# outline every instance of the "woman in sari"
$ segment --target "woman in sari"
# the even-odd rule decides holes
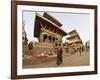
[[[63,52],[61,46],[60,48],[60,44],[59,47],[57,49],[56,54],[57,52],[57,57],[56,64],[59,65],[63,62],[62,55]]]

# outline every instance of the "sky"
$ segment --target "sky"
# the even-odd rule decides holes
[[[68,33],[69,32],[75,29],[79,34],[81,39],[82,39],[83,43],[84,45],[86,41],[90,40],[90,14],[86,13],[73,13],[65,12],[67,13],[62,12],[64,13],[56,12],[57,13],[53,12],[47,12],[47,13],[56,19],[61,23],[62,23],[62,27],[61,28]],[[27,35],[28,41],[29,42],[34,40],[38,40],[34,37],[34,24],[36,12],[32,11],[23,11],[22,16],[23,14],[23,19],[22,23],[24,20],[25,24],[25,30]],[[38,14],[43,15],[44,12],[37,12]]]

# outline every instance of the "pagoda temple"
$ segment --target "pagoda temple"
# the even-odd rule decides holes
[[[62,24],[57,20],[48,14],[46,13],[44,13],[43,16],[42,16],[38,14],[36,14],[35,23],[34,33],[34,37],[37,37],[39,40],[39,42],[55,42],[57,40],[61,40],[63,36],[67,35],[67,33],[61,28]]]
[[[56,45],[57,48],[56,42],[58,45],[59,41],[61,43],[62,42],[62,38],[68,34],[62,29],[62,24],[56,19],[50,15],[44,12],[44,13],[45,14],[41,15],[37,13],[36,14],[35,18],[34,31],[34,38],[35,36],[38,40],[37,44],[36,42],[34,48],[34,53],[39,53],[44,52],[49,54],[49,52],[51,56],[52,55],[54,54],[55,56],[55,49],[54,49]],[[37,50],[38,48],[38,52]]]
[[[69,40],[67,43],[70,48],[73,47],[76,49],[77,52],[77,48],[78,49],[83,46],[83,43],[79,35],[76,30],[72,30],[72,32],[71,30],[68,34],[71,36],[67,37],[67,40]]]

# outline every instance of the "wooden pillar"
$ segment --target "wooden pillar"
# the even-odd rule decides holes
[[[47,42],[49,42],[49,36],[47,35],[46,43]]]
[[[39,38],[39,41],[42,42],[43,42],[44,35],[42,33]]]
[[[53,42],[53,37],[51,35],[51,42]]]

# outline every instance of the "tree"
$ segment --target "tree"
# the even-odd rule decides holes
[[[30,55],[32,53],[33,43],[34,42],[30,42],[28,45],[29,51],[30,49]]]

